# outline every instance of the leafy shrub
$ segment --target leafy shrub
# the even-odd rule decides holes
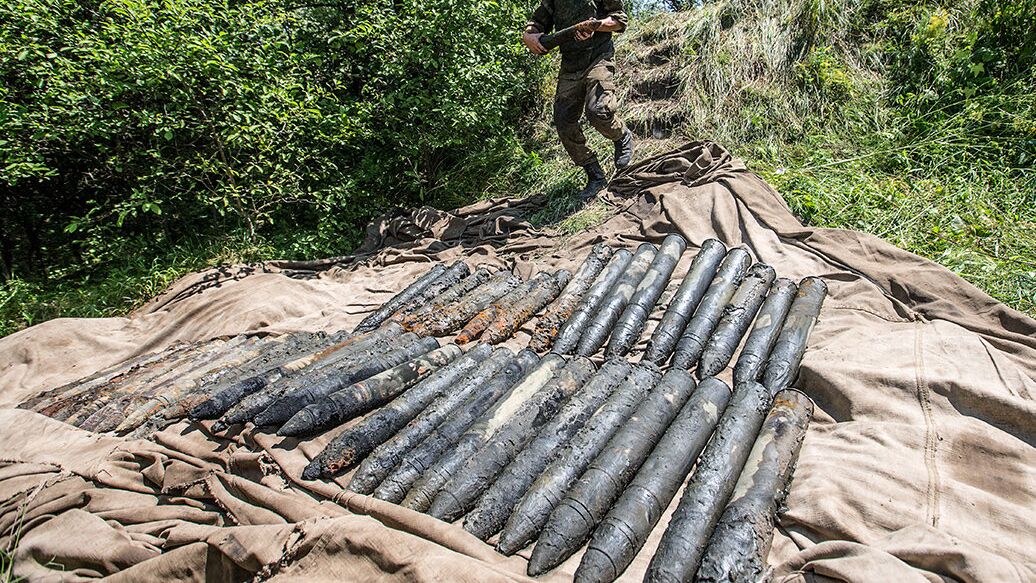
[[[296,8],[277,1],[187,0],[13,0],[0,8],[0,193],[3,275],[60,277],[99,268],[118,259],[122,240],[151,240],[161,249],[194,235],[245,231],[250,237],[301,234],[289,250],[300,255],[340,252],[356,241],[368,219],[392,207],[463,199],[512,160],[495,157],[475,174],[470,160],[498,150],[521,156],[514,129],[542,71],[529,65],[517,39],[527,7],[513,0],[366,0]]]

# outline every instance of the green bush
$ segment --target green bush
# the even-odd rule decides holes
[[[453,171],[488,151],[517,152],[514,126],[533,93],[540,70],[530,66],[517,40],[525,10],[524,2],[480,0],[347,1],[307,8],[272,1],[16,0],[0,7],[0,137],[4,275],[24,275],[75,265],[80,270],[111,262],[121,240],[145,237],[173,246],[189,235],[243,230],[252,236],[304,232],[306,244],[292,250],[300,254],[341,251],[356,240],[367,220],[392,207],[462,198],[453,183],[474,190],[488,173],[460,175]],[[495,171],[510,161],[494,159]]]
[[[358,241],[368,220],[395,208],[420,204],[452,205],[491,189],[495,177],[528,162],[517,136],[519,121],[536,97],[544,69],[522,50],[519,38],[527,6],[516,0],[346,0],[297,5],[270,0],[13,0],[0,7],[0,279],[5,331],[75,307],[68,293],[111,277],[147,277],[140,267],[161,258],[182,267],[203,265],[220,254],[205,248],[243,240],[247,246],[273,246],[272,254],[308,257],[344,254]],[[75,315],[124,310],[140,301],[140,294],[91,297],[101,304],[70,310]],[[26,297],[56,297],[53,310],[35,306]],[[186,249],[199,254],[193,261],[180,260]]]

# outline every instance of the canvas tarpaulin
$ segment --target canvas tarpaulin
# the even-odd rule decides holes
[[[566,238],[526,222],[538,201],[490,200],[451,212],[425,209],[374,224],[356,256],[321,262],[279,262],[214,270],[188,277],[127,318],[49,321],[0,340],[0,542],[15,547],[15,572],[34,580],[112,576],[113,580],[283,578],[319,580],[523,580],[528,551],[506,558],[459,527],[344,489],[349,474],[331,482],[300,480],[301,469],[339,430],[302,442],[247,430],[213,436],[206,425],[178,423],[144,441],[92,434],[13,406],[23,399],[138,355],[180,342],[240,334],[349,328],[437,261],[457,260],[517,268],[524,276],[545,268],[574,268],[598,241],[629,247],[678,231],[691,243],[660,306],[671,296],[698,245],[711,236],[731,246],[742,244],[785,277],[821,276],[830,290],[796,385],[817,403],[770,557],[778,581],[1036,581],[1036,322],[989,297],[947,270],[866,234],[802,226],[777,193],[715,143],[695,143],[639,164],[614,180],[607,200],[614,210],[600,226]],[[668,512],[623,578],[640,581],[669,517]],[[545,579],[569,580],[579,562],[578,553]],[[510,343],[524,346],[530,325]]]

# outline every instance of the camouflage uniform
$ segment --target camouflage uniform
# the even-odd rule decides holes
[[[579,122],[584,110],[590,124],[605,137],[614,142],[622,139],[627,130],[624,124],[616,115],[617,102],[614,93],[614,47],[611,32],[595,32],[592,37],[584,41],[571,41],[560,46],[562,59],[554,105],[554,120],[561,142],[572,159],[579,166],[597,162],[597,156],[586,146],[586,139]],[[526,28],[534,32],[547,33],[565,28],[590,18],[604,19],[610,16],[625,26],[628,20],[620,0],[543,0],[533,13]]]

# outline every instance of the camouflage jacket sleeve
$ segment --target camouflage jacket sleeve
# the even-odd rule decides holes
[[[598,4],[598,10],[599,18],[605,18],[609,16],[621,24],[623,28],[616,32],[624,31],[628,24],[628,17],[624,10],[622,0],[601,0]]]
[[[554,26],[554,0],[541,0],[539,5],[533,12],[526,25],[526,30],[541,33],[550,33]]]

